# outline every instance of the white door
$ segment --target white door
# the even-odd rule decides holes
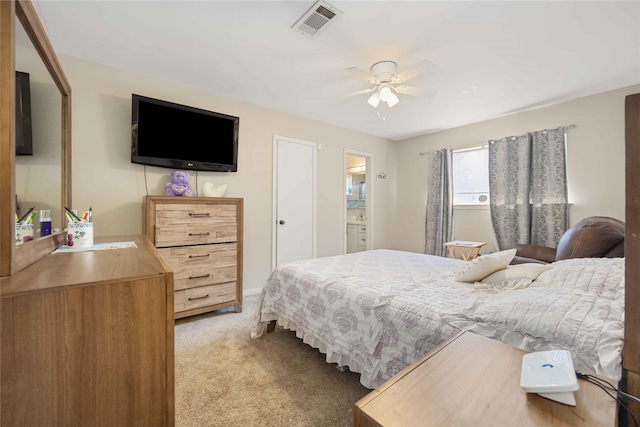
[[[317,147],[315,143],[276,136],[274,140],[274,231],[274,252],[275,258],[272,263],[274,267],[286,262],[314,258],[316,253],[316,151]]]

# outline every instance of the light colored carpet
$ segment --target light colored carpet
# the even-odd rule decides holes
[[[353,426],[353,404],[371,391],[359,384],[359,374],[338,371],[335,364],[326,363],[323,354],[305,344],[291,332],[280,328],[256,340],[250,340],[250,330],[258,296],[252,295],[244,299],[243,312],[239,314],[229,310],[176,320],[175,344],[176,425],[180,427],[205,426]]]

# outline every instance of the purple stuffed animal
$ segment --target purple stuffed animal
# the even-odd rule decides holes
[[[165,195],[170,196],[192,196],[192,192],[189,181],[189,173],[182,171],[174,171],[171,175],[171,182],[166,184],[166,188]]]

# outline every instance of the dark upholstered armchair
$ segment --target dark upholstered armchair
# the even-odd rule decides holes
[[[625,224],[621,221],[610,217],[593,216],[584,219],[564,233],[558,244],[558,248],[553,248],[524,244],[516,245],[517,252],[511,264],[528,263],[549,263],[560,260],[572,258],[624,257]]]

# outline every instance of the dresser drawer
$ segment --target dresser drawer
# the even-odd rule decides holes
[[[235,205],[190,204],[157,204],[155,215],[155,247],[163,247],[228,242],[237,241],[238,231],[237,213]]]
[[[236,281],[230,282],[176,291],[174,294],[174,306],[175,312],[183,311],[211,305],[234,301],[236,297]]]
[[[237,243],[232,243],[220,244],[159,248],[159,252],[174,272],[174,289],[178,290],[212,284],[226,282],[237,279]]]

